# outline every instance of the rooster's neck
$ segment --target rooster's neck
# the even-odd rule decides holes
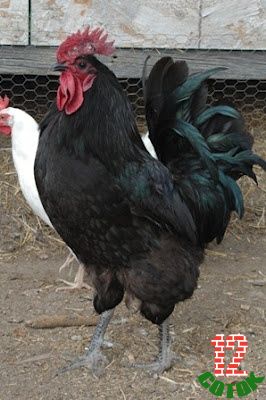
[[[86,92],[83,104],[77,112],[69,116],[62,114],[60,133],[60,142],[79,158],[84,158],[89,151],[104,163],[108,169],[115,173],[126,163],[137,159],[140,148],[144,148],[136,126],[134,114],[131,106],[127,98],[115,76],[110,71],[107,73],[98,74],[91,89]]]

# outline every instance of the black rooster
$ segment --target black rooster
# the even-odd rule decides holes
[[[141,314],[152,322],[159,325],[161,342],[158,360],[149,367],[161,372],[171,365],[168,318],[173,311],[176,303],[191,297],[196,286],[206,243],[215,238],[221,240],[233,209],[242,215],[243,205],[241,192],[234,179],[244,174],[254,177],[252,166],[257,163],[266,169],[266,163],[250,151],[251,139],[243,130],[241,118],[235,110],[228,106],[206,109],[203,83],[212,72],[187,77],[186,63],[174,63],[169,59],[162,59],[154,67],[149,77],[146,88],[146,109],[151,138],[161,161],[155,160],[145,149],[137,129],[132,108],[116,77],[108,68],[95,58],[95,54],[109,54],[113,51],[112,45],[102,31],[86,29],[71,36],[59,47],[57,54],[58,65],[56,69],[62,71],[57,99],[42,123],[39,143],[35,164],[35,177],[41,200],[56,230],[82,263],[86,266],[95,290],[94,307],[101,317],[89,347],[84,356],[74,363],[70,368],[86,365],[96,369],[102,359],[100,351],[105,331],[115,308],[126,294],[139,300]],[[196,127],[201,128],[202,136]]]

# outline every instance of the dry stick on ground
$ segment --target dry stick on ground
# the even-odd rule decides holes
[[[98,322],[98,316],[89,316],[89,317],[78,315],[44,315],[32,320],[26,321],[25,325],[28,327],[38,329],[50,329],[60,327],[85,326],[96,326]]]
[[[210,256],[214,256],[227,257],[227,254],[223,252],[211,250],[209,249],[205,249],[205,253]]]

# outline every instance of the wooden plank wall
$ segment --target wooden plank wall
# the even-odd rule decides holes
[[[224,79],[245,79],[266,80],[266,58],[264,52],[256,52],[249,56],[244,52],[235,52],[207,50],[188,50],[185,52],[179,52],[175,50],[163,50],[162,52],[147,50],[136,49],[133,51],[129,49],[117,49],[113,57],[99,57],[119,78],[139,78],[142,72],[143,64],[147,55],[151,56],[148,62],[148,71],[160,57],[169,55],[177,59],[183,59],[187,61],[191,72],[196,72],[218,66],[225,66],[229,69],[222,71],[215,75],[215,78]],[[50,75],[59,74],[52,71],[51,67],[56,61],[55,57],[56,47],[39,47],[34,46],[20,47],[0,46],[0,74],[10,73],[17,74]]]
[[[146,1],[140,0],[53,0],[31,1],[31,25],[29,29],[29,0],[0,0],[0,25],[1,31],[0,44],[27,45],[29,33],[31,37],[31,44],[39,46],[48,45],[57,45],[68,34],[87,24],[104,26],[116,41],[117,47],[136,48],[162,48],[227,49],[259,50],[266,49],[266,0],[150,0]]]
[[[67,34],[76,30],[82,26],[88,24],[104,26],[116,41],[118,47],[180,48],[209,49],[241,49],[245,50],[258,49],[266,49],[266,0],[125,0],[44,0],[32,2],[32,44],[39,45],[57,45]]]
[[[29,27],[29,5],[28,0],[0,0],[0,44],[17,45],[28,45]]]
[[[266,79],[266,52],[243,52],[222,50],[266,50],[266,0],[101,0],[31,0],[31,8],[28,0],[0,0],[0,24],[1,32],[0,41],[0,73],[14,73],[45,74],[50,73],[49,66],[54,61],[55,49],[49,46],[57,46],[67,35],[88,24],[105,27],[120,48],[117,52],[117,56],[104,61],[121,77],[139,77],[146,53],[143,48],[158,49],[152,52],[151,65],[162,54],[169,52],[175,57],[187,59],[193,70],[198,70],[218,65],[228,66],[229,70],[222,72],[218,77],[237,79]],[[188,49],[183,53],[170,50],[181,48]],[[14,45],[31,45],[24,47],[16,46],[8,47],[1,44]],[[31,22],[29,28],[29,9],[31,9]],[[162,48],[167,49],[160,52]],[[215,51],[209,49],[220,49]]]

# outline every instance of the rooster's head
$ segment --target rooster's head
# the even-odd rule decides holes
[[[54,68],[56,70],[61,72],[60,79],[60,85],[57,94],[57,106],[60,111],[64,110],[66,114],[72,114],[79,109],[83,102],[84,98],[84,93],[91,88],[95,79],[97,74],[97,70],[92,64],[92,58],[95,54],[110,55],[114,52],[113,42],[107,41],[108,35],[100,28],[91,29],[88,27],[82,32],[80,31],[68,37],[59,47],[57,51],[57,63]]]

